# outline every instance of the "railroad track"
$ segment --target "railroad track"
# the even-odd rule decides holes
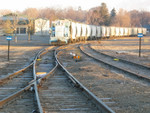
[[[33,79],[32,70],[32,66],[29,67],[25,70],[22,72],[18,74],[14,77],[8,80],[3,82],[3,84],[1,84],[0,89],[1,90],[0,95],[0,100],[7,97],[8,96],[18,91],[19,90],[20,90],[29,84],[29,81],[30,83]]]
[[[25,113],[26,112],[32,112],[36,110],[36,108],[34,98],[34,92],[31,90],[29,89],[33,86],[29,83],[34,79],[33,76],[32,72],[33,68],[33,63],[30,64],[30,65],[25,68],[18,71],[5,78],[1,79],[0,86],[0,112],[5,113],[12,113],[12,111],[15,112],[21,112],[21,111]]]
[[[39,90],[39,94],[41,107],[42,112],[46,113],[55,112],[64,112],[73,113],[78,112],[97,113],[113,113],[113,111],[107,106],[103,103],[92,93],[86,88],[76,79],[69,73],[59,61],[56,54],[57,52],[58,54],[62,51],[58,52],[58,50],[55,54],[56,59],[58,63],[53,69],[52,71],[48,73],[45,77],[40,79],[40,82],[38,86]]]
[[[149,86],[149,82],[147,79],[146,82],[148,84],[145,84],[145,78],[144,81],[142,79],[142,83],[135,80],[135,78],[139,80],[139,77],[134,77],[134,79],[129,78],[128,74],[121,71],[119,71],[115,68],[111,67],[103,62],[105,62],[103,58],[102,63],[99,60],[98,56],[100,56],[98,52],[97,55],[94,51],[89,48],[89,50],[84,47],[80,46],[83,51],[87,51],[88,54],[90,52],[91,57],[90,57],[83,53],[79,50],[78,45],[73,45],[75,46],[70,46],[70,48],[66,48],[66,50],[63,50],[62,55],[60,55],[60,59],[62,63],[69,71],[75,77],[100,99],[113,110],[118,113],[120,113],[125,112],[123,113],[134,112],[140,113],[143,112],[148,113],[150,109],[149,105],[149,94],[150,90]],[[79,53],[82,59],[77,62],[72,58],[72,54],[70,53]],[[96,56],[96,60],[95,57],[93,59],[94,53]],[[126,74],[128,75],[128,77],[125,77],[125,74]]]
[[[54,65],[54,61],[52,53],[53,50],[50,51],[46,49],[42,51],[36,56],[36,57],[33,63],[28,67],[22,71],[15,73],[11,76],[7,78],[5,78],[5,82],[1,82],[2,89],[7,89],[7,95],[5,97],[3,94],[6,94],[4,90],[2,93],[2,99],[0,101],[0,112],[3,113],[7,112],[8,113],[16,112],[29,113],[27,112],[32,113],[61,112],[86,112],[93,113],[97,112],[104,113],[114,113],[108,106],[103,103],[91,92],[85,87],[68,72],[62,65],[57,58],[56,53],[58,53],[59,52],[55,52],[55,56],[57,60],[56,66]],[[21,84],[17,84],[16,80],[18,80]],[[15,89],[12,93],[11,89]],[[27,77],[24,75],[28,75]],[[11,85],[12,83],[14,87]],[[16,89],[16,87],[20,87],[18,88]]]
[[[45,54],[45,50],[47,53],[47,49],[44,49],[40,51],[35,58],[34,62],[33,62],[28,66],[23,69],[20,70],[8,76],[7,77],[0,80],[0,112],[8,113],[17,112],[25,113],[38,112],[38,106],[36,101],[38,101],[38,97],[36,85],[36,79],[35,68],[34,66],[37,58],[44,54]]]
[[[84,53],[92,58],[93,58],[97,61],[100,62],[106,66],[110,69],[114,70],[120,73],[122,73],[126,75],[127,75],[127,77],[133,78],[135,81],[135,79],[143,82],[143,81],[149,84],[150,80],[150,74],[149,76],[150,70],[150,68],[143,65],[138,64],[136,63],[121,59],[116,58],[112,56],[106,55],[108,54],[101,53],[93,49],[88,45],[84,46],[80,46],[80,50]]]
[[[70,112],[68,113],[75,112],[87,112],[91,113],[98,112],[98,111],[94,105],[92,107],[92,102],[82,94],[81,91],[74,87],[69,83],[68,84],[68,79],[65,73],[61,69],[57,69],[57,72],[54,73],[54,76],[50,77],[42,86],[39,92],[40,92],[41,103],[43,107],[43,111],[47,113],[52,112]]]

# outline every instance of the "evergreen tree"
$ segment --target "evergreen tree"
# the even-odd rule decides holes
[[[110,23],[110,18],[109,14],[108,9],[105,3],[102,3],[100,9],[100,11],[99,11],[101,18],[100,16],[101,20],[99,24],[102,25],[107,25],[107,27]]]
[[[111,17],[112,18],[116,16],[116,11],[114,7],[111,11],[111,15],[110,13]]]
[[[111,11],[110,16],[110,25],[114,25],[113,24],[115,20],[116,15],[116,11],[114,7]]]

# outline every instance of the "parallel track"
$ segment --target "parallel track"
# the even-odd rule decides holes
[[[107,57],[111,59],[118,59],[120,63],[121,61],[122,63],[135,66],[137,68],[148,71],[150,70],[150,67],[143,65],[142,65],[138,63],[132,62],[124,59],[113,57],[115,56],[111,56],[102,52],[99,51],[92,48],[91,45],[89,45],[87,46],[95,52],[99,54],[105,56],[103,57]]]
[[[35,59],[35,61],[33,62],[28,66],[27,67],[16,72],[12,74],[5,78],[1,79],[0,86],[1,91],[0,94],[0,112],[4,113],[7,112],[7,113],[18,112],[25,113],[38,112],[37,103],[38,98],[36,89],[36,80],[34,76],[33,76],[35,71],[34,66],[33,68],[34,63],[36,61],[37,57],[43,54],[43,51],[47,50],[45,49],[44,49],[40,51],[35,58]]]
[[[140,80],[140,77],[136,77],[136,75],[135,75],[131,77],[129,76],[130,74],[124,70],[124,72],[121,70],[114,67],[111,67],[111,61],[108,62],[109,66],[105,61],[106,60],[107,62],[107,58],[103,59],[100,59],[103,57],[99,57],[100,55],[86,46],[85,47],[81,47],[83,51],[89,53],[89,55],[87,55],[83,53],[79,50],[78,45],[73,45],[75,46],[70,46],[70,48],[65,48],[67,49],[63,50],[60,56],[60,59],[63,65],[81,82],[91,91],[113,110],[119,113],[126,112],[124,113],[133,112],[139,112],[137,113],[145,112],[149,112],[149,90],[150,92],[149,85],[149,80],[146,80],[147,85],[146,83],[145,85],[145,79],[143,80],[142,78],[142,83],[136,80]],[[81,56],[81,60],[76,61],[73,57],[72,58],[73,53]],[[116,63],[120,61],[120,58],[119,61],[115,61]],[[114,60],[114,58],[111,59]],[[85,48],[87,47],[88,49]]]
[[[5,98],[10,95],[20,90],[29,84],[29,81],[30,83],[33,79],[32,68],[32,66],[28,68],[24,71],[20,73],[13,78],[6,81],[4,82],[6,83],[1,84],[0,89],[1,90],[0,93],[0,99],[1,101],[4,97]]]
[[[0,113],[37,113],[37,106],[35,98],[35,93],[34,91],[30,91],[28,88],[27,90],[25,90],[22,92],[18,94],[16,93],[17,95],[13,97],[11,97],[11,98],[7,103],[6,105],[6,102],[4,106],[3,104],[3,108],[0,108]]]
[[[128,61],[122,59],[118,59],[112,56],[107,55],[103,53],[98,52],[87,45],[85,46],[80,46],[80,50],[84,53],[90,57],[95,59],[96,61],[100,62],[108,67],[110,68],[108,69],[112,69],[117,71],[128,75],[128,77],[132,77],[133,78],[142,81],[140,80],[144,80],[144,82],[149,83],[150,81],[150,77],[149,72],[150,74],[150,68],[142,65],[138,64]],[[113,60],[115,59],[119,60],[117,61]]]

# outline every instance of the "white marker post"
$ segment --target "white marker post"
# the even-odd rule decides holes
[[[9,56],[10,44],[11,39],[12,41],[12,36],[7,36],[6,39],[8,42],[8,62],[9,60]]]

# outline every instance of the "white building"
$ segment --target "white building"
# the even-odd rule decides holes
[[[11,29],[16,29],[16,33],[19,34],[24,34],[22,35],[27,34],[28,28],[28,19],[23,17],[13,16],[13,14],[9,14],[11,15],[5,16],[0,17],[0,35],[4,35],[5,34],[5,30],[3,29],[5,29],[3,25],[3,23],[7,22],[8,21],[12,22],[11,23],[11,24],[8,25],[12,27]],[[17,22],[17,24],[12,24],[15,22]]]
[[[10,13],[10,14],[2,16],[1,18],[0,16],[0,35],[4,35],[5,34],[4,30],[3,23],[7,21],[7,20],[11,22],[12,23],[17,22],[16,27],[15,25],[16,29],[16,33],[20,35],[26,35],[28,34],[29,26],[29,22],[28,18],[18,16],[18,15]],[[34,19],[31,24],[30,26],[30,30],[32,27],[33,31],[33,34],[36,35],[49,35],[49,33],[50,23],[48,19],[47,19],[37,18],[39,19]]]
[[[37,18],[39,19],[35,19],[34,22],[35,35],[49,35],[49,33],[50,23],[48,19]]]

